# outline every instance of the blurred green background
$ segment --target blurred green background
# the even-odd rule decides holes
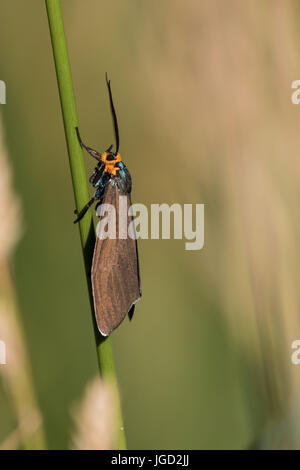
[[[185,0],[61,0],[82,138],[88,145],[103,152],[114,140],[104,72],[109,72],[120,128],[121,154],[131,172],[134,183],[132,197],[134,203],[205,203],[205,247],[199,251],[184,251],[184,241],[144,240],[139,243],[143,295],[131,324],[126,320],[112,336],[129,449],[192,449],[268,447],[300,447],[299,426],[288,417],[299,409],[297,394],[299,370],[291,362],[291,342],[300,336],[299,311],[299,272],[300,108],[291,103],[291,82],[300,78],[299,4],[295,1],[263,0]],[[43,0],[0,0],[0,79],[7,83],[7,105],[1,105],[7,148],[14,175],[14,186],[22,202],[22,237],[13,260],[19,305],[38,397],[46,429],[48,445],[52,450],[70,446],[72,406],[79,400],[88,381],[98,372],[78,230],[73,224],[74,202],[47,19]],[[0,388],[0,443],[15,427],[5,395],[5,387]],[[94,163],[85,155],[87,169],[90,173]]]

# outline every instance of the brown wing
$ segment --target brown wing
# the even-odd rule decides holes
[[[108,184],[106,188],[103,203],[108,203],[113,205],[116,209],[116,239],[107,238],[101,240],[97,235],[92,266],[92,282],[94,302],[97,324],[102,335],[107,336],[118,326],[129,312],[133,313],[134,306],[141,296],[137,246],[137,241],[130,238],[124,239],[119,239],[119,197],[120,193],[115,186]],[[130,194],[126,194],[127,202],[127,208],[131,206]],[[127,223],[131,223],[132,217],[127,215]]]

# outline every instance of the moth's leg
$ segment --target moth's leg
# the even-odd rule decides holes
[[[99,217],[98,213],[97,212],[98,207],[103,203],[105,188],[105,186],[101,186],[100,188],[99,186],[95,194],[96,198],[97,202],[98,201],[95,208],[96,215]]]
[[[82,218],[94,202],[98,199],[95,194],[90,200],[84,207],[81,211],[77,219],[73,222],[76,223],[82,219]],[[75,213],[78,214],[77,210],[76,209]]]
[[[89,178],[89,181],[92,185],[95,182],[96,178],[96,177],[99,173],[99,172],[98,168],[95,168],[92,174]]]
[[[82,142],[79,131],[78,127],[75,127],[75,128],[80,145],[94,158],[99,161],[101,161],[101,153],[100,153],[93,149],[87,146]]]
[[[89,178],[89,182],[95,187],[98,186],[99,180],[101,179],[104,169],[104,167],[105,165],[99,162],[97,166],[94,170],[92,174]]]
[[[103,188],[97,188],[97,189],[94,195],[90,200],[84,207],[81,211],[78,217],[74,222],[75,223],[82,219],[82,218],[91,206],[95,201],[101,199],[104,191]],[[75,210],[75,214],[78,214],[78,212],[79,211]]]

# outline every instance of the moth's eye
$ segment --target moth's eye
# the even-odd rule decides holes
[[[111,153],[107,155],[106,158],[107,161],[112,161],[116,159],[115,155],[112,153]]]

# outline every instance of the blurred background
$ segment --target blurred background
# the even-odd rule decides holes
[[[127,319],[112,336],[129,449],[300,448],[300,366],[291,364],[292,341],[300,338],[299,306],[300,212],[300,107],[291,103],[291,82],[300,78],[299,3],[295,0],[227,0],[149,0],[61,0],[82,138],[88,145],[103,152],[114,140],[104,72],[109,72],[120,127],[121,155],[132,173],[133,185],[132,201],[136,203],[205,203],[205,245],[201,251],[185,251],[183,240],[141,240],[139,246],[143,294],[131,325]],[[7,83],[6,105],[0,105],[2,134],[1,156],[12,175],[13,189],[0,180],[0,189],[13,192],[0,200],[1,225],[12,223],[13,239],[20,239],[13,252],[10,282],[2,268],[0,275],[2,298],[13,287],[19,317],[18,326],[25,339],[27,353],[17,348],[22,371],[30,364],[36,399],[28,408],[36,411],[26,418],[34,428],[42,418],[48,448],[68,449],[73,435],[72,409],[81,398],[87,384],[97,373],[97,362],[78,229],[73,223],[74,201],[45,5],[40,0],[0,0],[0,79]],[[0,445],[13,435],[17,425],[11,390],[23,391],[8,355],[8,365],[0,367]],[[94,163],[85,155],[87,171],[91,172]],[[2,323],[0,338],[6,340],[5,329]]]

